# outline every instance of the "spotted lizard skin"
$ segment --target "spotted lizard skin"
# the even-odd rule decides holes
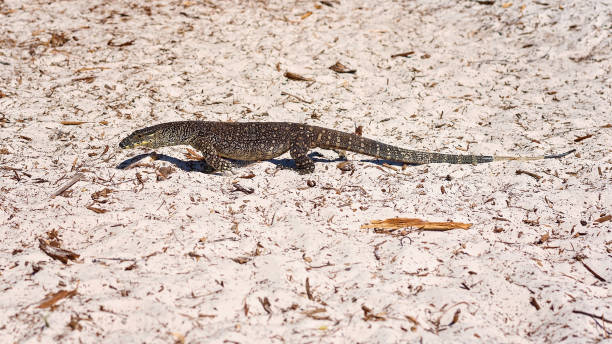
[[[122,140],[119,145],[122,148],[146,147],[151,148],[179,145],[189,145],[200,151],[208,165],[217,170],[231,169],[231,162],[225,159],[252,161],[272,159],[289,151],[299,173],[310,173],[314,171],[314,162],[307,155],[310,149],[317,148],[350,151],[386,160],[409,164],[448,163],[453,164],[474,164],[491,162],[495,160],[514,160],[550,158],[560,157],[568,154],[572,151],[559,155],[525,158],[445,154],[408,150],[352,134],[316,126],[286,122],[220,122],[198,121],[181,121],[164,123],[137,130]]]

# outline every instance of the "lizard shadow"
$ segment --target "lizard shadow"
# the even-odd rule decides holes
[[[204,161],[198,160],[184,160],[167,155],[156,153],[156,160],[164,161],[174,165],[178,168],[186,172],[200,172],[208,174],[213,174],[218,173]],[[115,167],[118,169],[126,169],[144,159],[151,156],[151,153],[143,153],[124,160]],[[317,152],[313,152],[307,155],[316,163],[332,163],[336,162],[347,161],[346,157],[339,157],[334,159],[326,158],[321,154]],[[295,162],[292,158],[283,158],[281,159],[275,158],[267,160],[279,168],[286,169],[293,169],[296,167]],[[359,161],[372,163],[378,165],[388,164],[402,167],[401,166],[405,164],[393,161],[381,159],[360,159]],[[236,168],[240,168],[249,166],[257,161],[246,161],[229,159]]]
[[[348,161],[347,157],[340,156],[334,159],[330,158],[327,158],[322,154],[318,152],[313,152],[307,155],[316,163],[332,163],[337,162]],[[401,167],[404,165],[412,166],[416,166],[419,164],[408,164],[389,160],[381,159],[367,159],[353,159],[350,161],[356,161],[367,162],[375,164],[381,166],[385,164]],[[289,158],[279,159],[275,158],[275,159],[266,160],[282,168],[295,169],[295,163],[293,159]]]
[[[204,161],[192,160],[184,160],[173,157],[168,155],[156,153],[156,160],[164,161],[174,165],[178,168],[184,171],[189,172],[194,172],[194,171],[206,173],[212,173],[216,172]],[[128,169],[133,165],[146,158],[151,156],[151,153],[143,153],[127,159],[120,163],[115,167],[118,169]]]

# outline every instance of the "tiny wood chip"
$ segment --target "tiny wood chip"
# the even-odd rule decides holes
[[[57,247],[52,246],[49,242],[43,239],[39,239],[39,248],[45,253],[49,256],[54,259],[60,260],[62,263],[67,264],[69,260],[76,260],[80,255],[70,251]]]
[[[389,218],[391,219],[379,220],[371,220],[370,224],[366,224],[361,226],[362,229],[382,228],[391,229],[398,229],[408,227],[413,227],[424,230],[439,231],[444,231],[458,228],[463,229],[468,229],[473,225],[468,223],[450,222],[434,222],[424,221],[420,219],[412,218]]]

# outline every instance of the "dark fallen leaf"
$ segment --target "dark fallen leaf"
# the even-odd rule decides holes
[[[39,248],[45,253],[49,256],[54,259],[60,260],[62,263],[67,264],[69,260],[76,260],[80,255],[70,251],[63,249],[59,247],[55,247],[51,246],[49,242],[43,239],[39,239]]]

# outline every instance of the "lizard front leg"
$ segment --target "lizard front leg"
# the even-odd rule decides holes
[[[309,149],[309,145],[305,141],[301,140],[297,140],[291,144],[290,151],[290,155],[294,160],[296,165],[296,169],[298,173],[303,174],[308,174],[314,172],[315,166],[313,161],[307,154]]]
[[[221,158],[211,142],[209,140],[202,138],[195,138],[189,141],[193,147],[201,152],[204,158],[205,162],[215,170],[220,171],[229,171],[232,167],[232,163],[228,160]]]

